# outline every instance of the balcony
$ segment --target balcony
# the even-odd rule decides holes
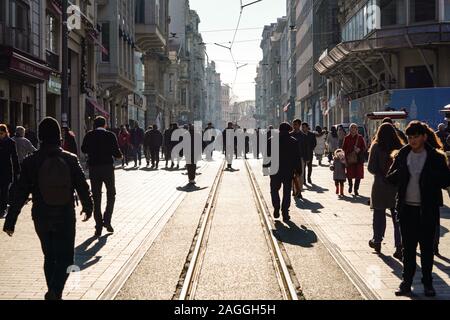
[[[6,46],[10,46],[25,52],[30,53],[30,32],[26,30],[12,27],[8,27],[0,22],[0,45]]]
[[[46,50],[46,61],[49,66],[50,67],[56,71],[59,71],[59,55],[57,55],[54,53],[50,51]]]
[[[164,33],[165,27],[160,24],[165,19],[157,19],[155,12],[155,5],[150,1],[139,0],[141,1],[136,1],[136,23],[135,30],[137,47],[144,51],[151,51],[164,53],[166,51],[167,41],[166,36]]]

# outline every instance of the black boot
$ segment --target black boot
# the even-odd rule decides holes
[[[278,208],[274,209],[274,217],[275,219],[279,219],[280,217],[280,209],[276,209]]]
[[[377,254],[381,253],[381,243],[376,243],[373,239],[369,241],[369,247],[373,248]]]
[[[436,292],[432,284],[427,284],[429,285],[424,285],[424,293],[426,297],[434,297],[436,296]]]
[[[407,296],[411,295],[412,291],[411,290],[411,284],[407,283],[404,280],[400,285],[398,290],[395,293],[396,296]]]

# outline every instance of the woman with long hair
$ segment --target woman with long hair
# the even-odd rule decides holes
[[[395,208],[396,202],[397,188],[386,181],[386,176],[393,162],[393,154],[403,147],[403,143],[398,136],[394,126],[388,123],[380,125],[371,147],[370,152],[368,166],[368,171],[374,175],[374,181],[372,186],[371,199],[371,209],[373,209],[373,237],[369,242],[369,246],[374,249],[377,253],[381,253],[381,245],[385,235],[386,227],[386,209],[390,209],[394,227],[395,249],[394,257],[400,260],[402,259],[402,248],[400,228]]]

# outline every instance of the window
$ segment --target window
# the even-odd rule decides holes
[[[405,24],[406,9],[405,6],[405,0],[380,0],[381,22],[381,27],[396,25]]]
[[[29,13],[30,9],[28,5],[23,2],[19,0],[15,0],[10,2],[10,24],[13,34],[14,46],[22,50],[26,51],[30,51],[30,28]]]
[[[411,16],[410,18],[412,23],[417,23],[421,22],[434,21],[436,20],[437,7],[436,0],[410,0],[410,10]]]
[[[450,21],[450,0],[444,0],[444,20],[446,21]]]
[[[6,19],[5,14],[6,16],[6,0],[0,0],[0,23],[4,23]]]
[[[46,32],[46,48],[47,50],[52,52],[53,53],[57,53],[58,51],[58,28],[59,24],[55,17],[51,14],[47,14],[47,18],[46,25],[47,29]]]
[[[137,24],[145,24],[145,0],[136,0],[136,8],[135,19]]]
[[[103,52],[102,53],[102,62],[110,62],[110,26],[109,22],[105,22],[103,23],[102,24],[102,45],[108,52],[107,54]]]

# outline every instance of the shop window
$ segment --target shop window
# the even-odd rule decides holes
[[[410,0],[410,8],[411,16],[410,18],[412,23],[417,23],[421,22],[434,21],[436,20],[437,8],[437,0]]]

